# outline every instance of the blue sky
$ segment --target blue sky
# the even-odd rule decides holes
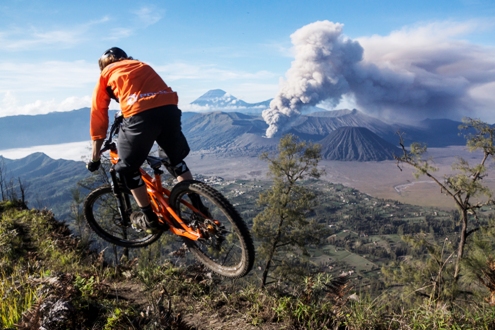
[[[353,77],[362,73],[367,77],[378,71],[379,78],[367,79],[368,84],[392,83],[397,77],[387,80],[391,73],[420,76],[421,89],[397,101],[389,97],[377,100],[368,95],[376,95],[376,90],[365,90],[348,76],[344,77],[349,86],[343,94],[333,98],[329,108],[336,108],[350,105],[373,114],[392,116],[396,108],[399,114],[410,113],[412,105],[429,110],[417,112],[423,116],[449,116],[474,115],[488,121],[495,121],[495,61],[495,0],[402,1],[332,0],[210,1],[95,1],[3,0],[0,5],[0,116],[66,111],[89,106],[93,87],[99,74],[97,60],[104,50],[113,46],[120,46],[130,55],[151,64],[171,87],[178,92],[182,110],[190,110],[189,103],[210,89],[220,88],[247,102],[259,102],[278,96],[296,56],[291,35],[312,23],[323,21],[344,24],[339,37],[356,42],[364,49],[361,64],[367,64],[367,70],[353,70]],[[452,98],[452,104],[447,104],[444,90],[438,90],[446,76],[450,79],[446,85],[461,96]],[[404,99],[427,93],[429,101],[412,103]],[[442,109],[451,105],[456,111],[431,110],[434,105]],[[445,58],[449,58],[449,65],[436,65]],[[390,90],[383,93],[401,94],[402,91]],[[325,103],[324,94],[316,101]],[[453,56],[464,52],[470,56]],[[407,63],[401,59],[411,56]],[[465,104],[473,104],[472,110]],[[412,89],[411,84],[404,91]]]

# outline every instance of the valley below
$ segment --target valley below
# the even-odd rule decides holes
[[[441,193],[439,186],[426,176],[420,176],[417,180],[413,174],[415,169],[402,163],[400,171],[396,161],[365,162],[349,161],[338,161],[320,160],[320,167],[325,168],[325,175],[321,176],[321,180],[350,187],[376,198],[391,199],[402,203],[430,207],[436,207],[446,210],[454,210],[455,206],[451,198]],[[217,176],[227,179],[258,180],[267,181],[268,163],[255,157],[230,157],[217,153],[209,153],[202,151],[193,153],[186,159],[193,172],[208,176]],[[427,157],[431,159],[431,164],[437,168],[436,177],[440,179],[449,174],[453,174],[452,165],[458,157],[462,157],[473,165],[481,161],[481,155],[467,151],[464,146],[453,146],[444,148],[429,148]],[[495,168],[491,168],[483,181],[490,189],[495,190]]]
[[[407,165],[402,165],[402,172],[394,160],[378,161],[345,161],[321,160],[319,164],[326,173],[318,180],[307,180],[305,184],[315,191],[317,200],[309,215],[319,226],[320,241],[308,246],[307,251],[312,270],[337,276],[348,276],[349,285],[357,291],[366,288],[372,295],[391,290],[385,286],[383,271],[394,261],[418,255],[403,239],[403,235],[423,235],[431,242],[456,241],[458,232],[457,215],[452,199],[442,194],[437,184],[427,177],[421,176],[416,179],[413,175],[414,169]],[[261,192],[266,191],[271,184],[268,174],[268,163],[255,156],[234,155],[219,147],[208,150],[193,151],[185,160],[197,179],[205,182],[225,195],[242,217],[249,228],[253,228],[255,218],[263,209],[257,202]],[[83,199],[88,193],[88,189],[82,189],[78,205],[73,203],[74,191],[77,183],[90,177],[82,161],[54,160],[39,152],[20,160],[14,165],[12,159],[5,162],[7,166],[16,165],[13,174],[29,173],[34,181],[28,181],[28,189],[34,196],[27,201],[30,207],[37,207],[37,197],[51,196],[52,200],[45,200],[49,209],[77,235],[85,231],[74,222],[76,215],[72,212],[81,208]],[[454,173],[451,166],[460,156],[473,165],[479,163],[482,154],[470,153],[462,145],[440,148],[429,148],[426,157],[431,160],[430,164],[438,168],[435,176],[441,180],[443,176]],[[180,265],[188,268],[195,260],[177,258],[174,253],[179,250],[182,242],[169,235],[163,235],[153,249],[132,249],[129,253],[129,260],[143,259],[143,253],[156,253],[152,263]],[[100,253],[102,260],[113,261],[115,250],[90,231],[86,231],[93,248]],[[243,281],[256,284],[261,275],[262,260],[257,258],[254,269]],[[491,166],[482,182],[495,191],[495,168]],[[204,320],[196,315],[184,313],[186,321],[201,324]],[[485,207],[479,212],[483,222],[494,212],[491,207]],[[76,149],[80,148],[79,154],[87,154],[87,143],[70,146]],[[214,316],[213,322],[220,322]]]
[[[426,176],[414,177],[414,167],[394,161],[394,155],[400,155],[398,132],[407,147],[415,141],[427,144],[429,150],[424,156],[430,166],[439,169],[432,174],[442,183],[445,176],[457,174],[452,168],[460,156],[472,167],[479,164],[483,154],[467,152],[465,136],[474,131],[459,131],[460,122],[449,119],[426,119],[416,123],[388,123],[355,109],[327,110],[315,107],[310,111],[295,118],[286,132],[301,140],[319,144],[321,148],[320,168],[324,173],[319,180],[310,179],[299,181],[314,192],[315,202],[306,211],[308,236],[300,236],[308,242],[304,250],[288,249],[277,254],[290,265],[295,281],[298,268],[302,275],[316,274],[331,278],[345,278],[345,286],[359,294],[389,297],[401,295],[404,289],[402,282],[390,277],[399,263],[408,268],[410,262],[425,260],[427,250],[418,248],[411,241],[423,240],[434,247],[440,244],[450,252],[452,242],[458,242],[461,220],[452,198],[442,193],[438,184]],[[129,281],[138,276],[147,288],[151,277],[168,284],[170,292],[177,289],[172,273],[190,275],[192,269],[199,269],[190,254],[184,254],[183,241],[170,234],[162,235],[156,243],[145,249],[125,249],[115,247],[98,237],[83,220],[84,201],[89,191],[108,181],[103,171],[91,174],[86,170],[84,161],[88,159],[91,144],[88,137],[89,107],[71,111],[32,116],[15,116],[0,118],[0,176],[4,184],[2,193],[13,199],[25,194],[27,205],[32,211],[53,215],[72,237],[80,237],[90,248],[98,253],[98,260],[123,271],[118,281],[119,287],[130,288],[139,301],[145,301],[144,293],[136,295],[136,284]],[[182,128],[192,151],[186,161],[195,178],[206,183],[223,194],[254,233],[266,202],[259,197],[272,186],[268,162],[258,158],[264,151],[276,158],[280,135],[266,139],[267,124],[261,116],[261,110],[268,108],[266,103],[249,104],[241,102],[245,111],[241,112],[230,104],[240,104],[220,89],[199,97],[195,104],[215,111],[183,112]],[[180,293],[178,313],[197,329],[206,323],[227,324],[222,309],[233,305],[236,324],[227,327],[237,329],[240,321],[238,308],[246,305],[247,300],[242,296],[242,306],[232,302],[233,296],[220,289],[223,298],[211,300],[209,289],[205,290],[193,283],[194,287],[208,294],[207,299],[199,298],[192,290],[191,301],[203,311],[198,302],[202,300],[215,315],[201,315],[191,310],[191,304]],[[263,249],[257,249],[254,267],[247,276],[238,282],[231,281],[236,294],[246,289],[246,284],[258,286],[264,266]],[[486,205],[478,210],[476,221],[470,221],[470,228],[486,225],[494,215],[493,205]],[[495,192],[495,166],[490,158],[481,184]],[[209,281],[216,289],[221,280],[204,271],[198,278],[200,286]],[[253,235],[256,248],[261,245],[263,233]],[[165,173],[162,179],[170,189],[173,180]],[[47,234],[34,233],[29,238],[42,238],[44,245]],[[76,258],[61,258],[54,254],[56,260],[78,262]],[[81,284],[94,279],[88,276],[75,281]],[[156,283],[152,286],[161,290],[161,300],[165,291]],[[267,305],[273,316],[277,308]],[[272,329],[286,328],[278,322]],[[265,319],[269,321],[279,321],[278,316]],[[252,322],[260,320],[258,311]],[[260,306],[257,297],[253,304]],[[308,286],[310,291],[317,286]]]

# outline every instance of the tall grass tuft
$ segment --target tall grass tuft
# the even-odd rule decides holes
[[[21,319],[22,313],[31,308],[36,300],[36,288],[31,285],[29,279],[29,275],[22,270],[16,267],[10,274],[6,274],[5,272],[0,270],[0,296],[1,300],[0,307],[0,329],[9,329],[14,327],[17,322]]]

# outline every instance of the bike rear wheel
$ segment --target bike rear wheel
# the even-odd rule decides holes
[[[130,214],[134,211],[140,210],[135,202],[133,197],[128,190],[122,187],[121,191],[124,214],[122,216],[119,206],[118,200],[109,185],[104,185],[92,191],[87,197],[84,204],[84,212],[86,220],[95,233],[106,241],[119,246],[132,248],[142,247],[150,244],[154,242],[161,236],[162,232],[150,234],[138,229],[133,228],[129,219]]]
[[[225,277],[238,278],[247,274],[253,266],[255,254],[253,242],[247,226],[235,209],[223,195],[211,187],[201,182],[200,181],[183,181],[174,186],[171,192],[169,200],[170,205],[183,221],[192,227],[200,230],[205,237],[195,241],[182,237],[186,245],[198,260],[213,271]],[[183,202],[191,203],[187,195],[191,193],[195,193],[200,196],[203,203],[208,209],[210,214],[207,216],[196,213]]]

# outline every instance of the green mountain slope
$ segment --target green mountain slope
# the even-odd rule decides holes
[[[21,159],[15,160],[10,160],[0,156],[0,164],[4,163],[6,179],[12,180],[17,189],[20,178],[26,192],[26,199],[31,207],[42,208],[47,207],[53,211],[60,219],[67,219],[70,212],[70,203],[72,199],[72,195],[71,190],[77,188],[77,183],[90,175],[82,161],[62,160],[64,159],[55,160],[42,153],[34,153]]]

